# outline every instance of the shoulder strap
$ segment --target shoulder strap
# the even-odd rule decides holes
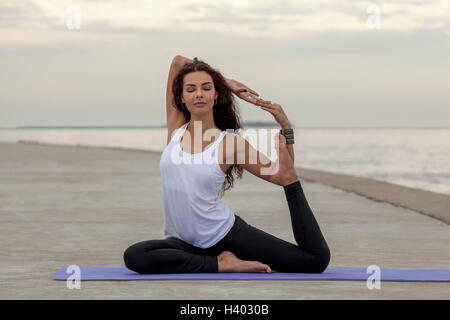
[[[211,147],[211,149],[215,149],[219,144],[224,137],[226,135],[227,131],[222,131],[220,135],[216,140]]]
[[[181,139],[181,137],[185,130],[189,122],[186,123],[179,128],[178,128],[171,141],[177,141]]]

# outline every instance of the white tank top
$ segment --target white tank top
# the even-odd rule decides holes
[[[189,122],[179,128],[163,151],[160,161],[160,169],[162,185],[162,192],[164,207],[164,238],[174,237],[200,248],[209,248],[218,242],[227,234],[234,224],[235,216],[231,208],[219,199],[218,194],[226,176],[219,166],[218,155],[218,145],[228,131],[222,131],[220,135],[204,152],[192,154],[182,151],[180,141]]]

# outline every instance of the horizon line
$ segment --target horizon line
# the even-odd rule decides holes
[[[45,126],[47,125],[39,126],[33,126],[35,125],[26,126],[4,127],[0,126],[0,129],[91,129],[95,129],[108,128],[115,129],[122,128],[127,129],[140,128],[144,129],[157,128],[167,128],[167,125],[162,125],[89,125],[81,126],[77,125],[57,126]],[[293,125],[292,127],[295,129],[449,129],[450,126],[299,126]],[[279,127],[278,123],[250,122],[242,122],[243,128],[241,129],[246,129],[245,126],[268,127]]]

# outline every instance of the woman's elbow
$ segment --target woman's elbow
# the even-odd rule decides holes
[[[180,55],[176,55],[172,60],[172,64],[180,65],[184,63],[185,59],[184,57]]]

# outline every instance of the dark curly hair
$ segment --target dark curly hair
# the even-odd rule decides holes
[[[191,63],[185,63],[183,67],[179,72],[173,81],[172,90],[174,99],[174,103],[177,109],[183,113],[187,122],[190,121],[191,115],[189,111],[182,103],[181,98],[183,87],[183,81],[186,74],[198,71],[205,71],[212,77],[215,89],[218,94],[217,102],[213,109],[213,116],[216,126],[222,130],[234,129],[237,134],[237,130],[242,128],[240,121],[240,116],[236,106],[235,99],[231,90],[226,83],[226,81],[222,74],[216,69],[212,68],[210,65],[196,57]],[[242,179],[243,168],[235,163],[226,171],[226,177],[219,195],[221,197],[224,195],[225,191],[233,187],[234,181],[233,173],[235,173],[237,178]]]

